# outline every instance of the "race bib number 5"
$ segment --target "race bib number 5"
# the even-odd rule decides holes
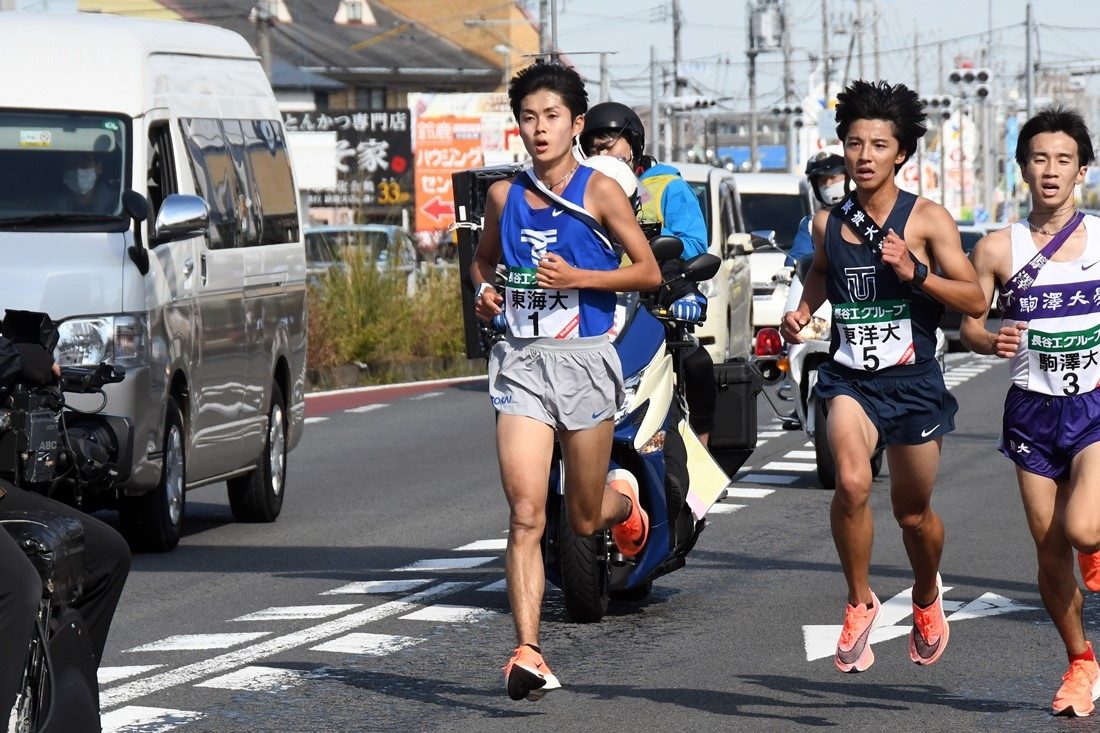
[[[1029,379],[1029,389],[1048,394],[1069,396],[1092,391],[1100,380],[1100,326],[1080,331],[1052,333],[1028,329],[1027,336]]]
[[[852,369],[875,371],[915,362],[915,352],[910,315],[910,301],[900,300],[884,300],[847,303],[834,305],[833,316],[840,338],[840,344],[834,356],[836,362]]]
[[[579,294],[578,290],[553,290],[538,288],[535,268],[509,268],[505,290],[505,311],[509,332],[514,336],[522,338],[549,337],[560,339],[574,338],[578,336],[579,317],[580,311]]]

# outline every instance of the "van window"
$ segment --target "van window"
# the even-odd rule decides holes
[[[689,186],[697,199],[705,221],[708,233],[711,231],[711,222],[710,199],[708,193],[708,187],[706,182],[688,182]]]
[[[249,166],[253,177],[254,199],[258,201],[258,211],[260,218],[259,244],[275,244],[295,242],[299,239],[298,202],[297,193],[294,183],[283,130],[279,122],[266,120],[247,120],[241,122]]]
[[[737,224],[734,205],[735,198],[733,188],[727,183],[722,183],[720,187],[721,229],[721,241],[724,245],[730,235],[737,231]]]
[[[146,184],[151,213],[148,222],[151,234],[162,203],[169,194],[178,193],[172,150],[170,129],[167,123],[160,123],[149,127],[149,165],[146,177]]]
[[[745,226],[745,231],[774,230],[776,234],[776,241],[784,251],[789,249],[793,243],[798,225],[802,218],[810,213],[806,208],[805,198],[797,194],[757,193],[742,193],[740,197]]]
[[[212,249],[236,247],[236,235],[237,219],[235,211],[238,199],[238,189],[235,169],[219,121],[215,119],[181,119],[181,126],[198,194],[207,202],[209,213],[208,246]]]
[[[237,221],[236,246],[251,246],[259,243],[259,215],[257,210],[259,201],[253,190],[252,178],[248,170],[246,143],[241,122],[236,120],[222,120],[222,126],[225,133],[225,138],[233,164],[237,192],[234,209]]]
[[[1,111],[0,116],[0,227],[78,231],[122,231],[129,227],[129,221],[121,206],[122,192],[128,187],[129,135],[128,121],[116,116],[52,112]]]

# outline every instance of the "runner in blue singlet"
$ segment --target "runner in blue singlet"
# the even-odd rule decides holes
[[[588,100],[582,80],[572,67],[537,63],[519,72],[509,83],[509,99],[526,149],[532,159],[531,169],[512,180],[498,181],[489,188],[484,227],[470,272],[478,317],[487,321],[503,311],[507,325],[507,337],[494,346],[489,358],[490,397],[498,415],[496,434],[501,477],[511,516],[506,557],[506,582],[518,643],[503,672],[510,698],[536,700],[561,686],[541,655],[539,627],[544,578],[541,544],[555,432],[565,461],[565,499],[570,527],[580,537],[608,528],[621,553],[631,558],[640,552],[648,536],[648,517],[639,502],[637,485],[608,472],[615,413],[623,399],[621,366],[607,333],[612,326],[615,292],[649,290],[661,284],[660,272],[628,200],[617,182],[579,163],[572,153],[572,140],[581,132]],[[632,263],[622,268],[607,244],[575,209],[581,207],[624,248]],[[508,270],[503,296],[492,285],[498,263]]]
[[[1053,714],[1090,715],[1100,690],[1100,668],[1082,625],[1082,596],[1073,572],[1072,554],[1076,548],[1083,579],[1089,590],[1100,591],[1100,390],[1100,266],[1100,220],[1089,215],[1077,222],[1074,194],[1094,157],[1090,134],[1080,114],[1061,107],[1041,111],[1021,128],[1015,154],[1031,196],[1032,210],[1027,220],[987,235],[976,246],[972,257],[988,304],[994,292],[1013,282],[1000,330],[992,334],[985,329],[986,315],[963,319],[960,333],[963,343],[974,351],[1010,359],[1012,381],[1005,403],[1001,451],[1014,462],[1025,513],[1036,546],[1040,595],[1065,645],[1070,664],[1052,703]],[[1027,266],[1055,237],[1066,241],[1035,270]],[[1015,275],[1025,269],[1026,279]]]
[[[856,81],[837,96],[837,136],[843,143],[846,170],[856,189],[854,195],[828,212],[819,212],[813,221],[814,258],[798,308],[786,314],[781,327],[788,342],[800,343],[799,333],[827,296],[833,307],[832,360],[818,368],[817,395],[828,402],[827,431],[836,466],[836,488],[829,512],[834,538],[848,588],[848,606],[833,663],[843,672],[863,672],[875,661],[869,638],[881,606],[868,581],[874,527],[869,504],[872,476],[870,461],[879,444],[885,444],[890,468],[892,503],[914,574],[914,625],[909,636],[909,659],[925,666],[937,661],[947,645],[949,631],[943,610],[939,566],[943,545],[943,525],[930,504],[944,433],[951,431],[957,405],[945,387],[934,353],[934,332],[944,305],[966,313],[979,314],[985,305],[974,271],[962,250],[955,221],[942,206],[901,191],[893,179],[925,133],[923,108],[916,93],[902,85]],[[879,236],[887,232],[877,256],[863,238]]]

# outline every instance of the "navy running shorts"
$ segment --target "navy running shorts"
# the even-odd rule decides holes
[[[1054,396],[1027,391],[1013,384],[1006,395],[1001,442],[997,449],[1025,471],[1057,480],[1068,478],[1072,459],[1082,450],[1093,443],[1100,442],[1100,390],[1069,396]]]
[[[923,363],[894,367],[879,373],[853,370],[831,361],[818,367],[818,380],[815,388],[818,398],[827,400],[842,395],[850,397],[859,403],[879,433],[878,445],[916,445],[925,443],[954,430],[954,418],[959,404],[947,389],[938,362],[931,360]]]

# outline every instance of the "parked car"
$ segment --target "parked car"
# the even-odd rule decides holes
[[[979,240],[990,232],[1003,227],[1004,223],[993,223],[991,224],[962,224],[958,225],[963,250],[967,257],[971,257],[974,249]],[[960,335],[961,320],[962,316],[960,312],[946,308],[940,323],[940,327],[945,334],[950,348],[955,349],[961,348]],[[1000,318],[1000,312],[997,308],[997,299],[995,295],[991,303],[989,316],[987,320],[987,324],[999,324]]]
[[[235,33],[207,25],[78,13],[5,13],[0,28],[0,63],[26,72],[8,75],[0,89],[0,235],[5,264],[0,273],[0,308],[47,312],[60,323],[55,358],[62,366],[112,363],[125,369],[125,380],[105,387],[107,410],[88,419],[103,420],[104,430],[94,441],[117,455],[115,479],[84,493],[85,507],[118,506],[122,531],[136,548],[167,551],[179,542],[188,489],[226,482],[233,516],[244,521],[273,521],[280,513],[285,490],[287,454],[298,442],[304,427],[306,324],[305,263],[298,198],[282,117],[266,75],[250,44]],[[92,156],[99,170],[94,210],[81,203],[79,180],[66,182],[74,160]],[[72,406],[95,411],[99,397],[69,401]],[[129,426],[127,430],[110,429],[115,416]]]
[[[722,259],[722,265],[714,277],[699,284],[700,290],[708,299],[707,321],[696,329],[696,334],[715,362],[720,363],[731,359],[749,357],[753,338],[751,316],[752,293],[748,256],[752,249],[749,236],[739,227],[733,175],[724,169],[702,164],[677,163],[677,167],[698,198],[707,225],[708,239],[708,252]]]
[[[345,255],[352,254],[346,250],[352,249],[360,255],[374,262],[380,272],[395,266],[406,274],[417,267],[418,253],[415,240],[407,231],[397,225],[379,224],[346,224],[342,225],[318,225],[305,227],[304,232],[307,262],[311,273],[316,274],[343,263]]]
[[[786,288],[779,286],[790,280],[776,277],[784,267],[786,254],[792,246],[799,222],[814,211],[814,200],[805,176],[783,173],[740,173],[733,175],[739,216],[738,231],[757,234],[750,259],[751,279],[753,292],[752,323],[754,328],[769,326],[777,327],[781,320],[786,299]]]

